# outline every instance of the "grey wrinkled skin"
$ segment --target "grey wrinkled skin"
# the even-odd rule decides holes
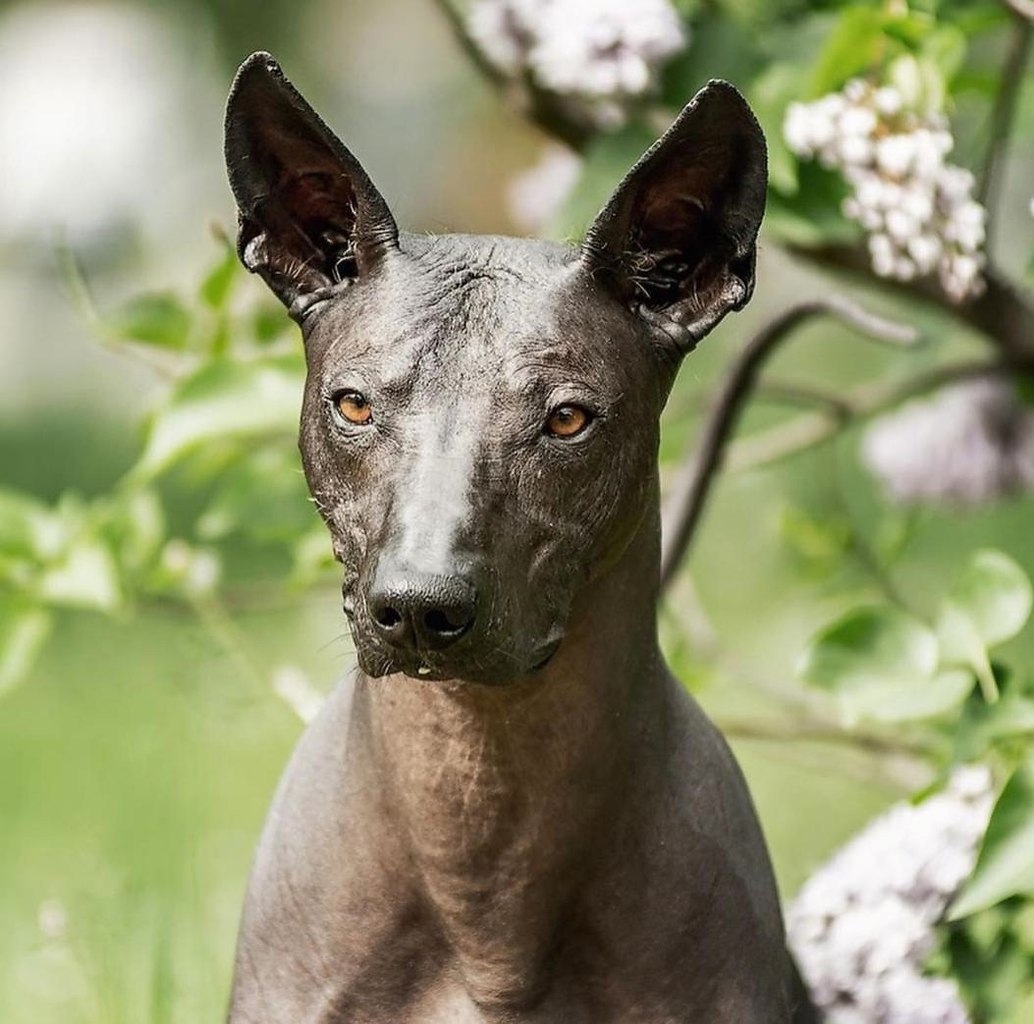
[[[664,665],[656,640],[659,553],[658,420],[681,359],[724,314],[749,300],[766,177],[764,139],[743,99],[726,83],[711,83],[622,183],[580,249],[510,238],[400,235],[387,206],[355,159],[292,88],[268,54],[255,54],[237,74],[227,112],[227,164],[241,219],[240,253],[248,268],[262,275],[301,326],[308,364],[300,443],[306,477],[344,568],[343,601],[358,653],[359,672],[338,688],[300,742],[281,783],[256,855],[242,922],[229,1020],[234,1024],[802,1024],[812,1012],[797,992],[766,849],[742,777],[724,742]],[[554,409],[575,405],[592,415],[583,432],[566,439],[543,429]],[[361,393],[370,421],[351,424],[338,410],[342,394]]]

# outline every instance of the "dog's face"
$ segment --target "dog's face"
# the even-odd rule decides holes
[[[297,94],[268,55],[256,55],[243,65],[232,90],[227,117],[227,162],[241,216],[240,251],[246,266],[262,275],[301,325],[309,368],[299,440],[308,483],[345,569],[343,600],[364,672],[501,684],[527,675],[543,665],[560,645],[574,595],[621,555],[653,501],[659,416],[680,359],[727,311],[743,306],[752,291],[755,241],[764,205],[765,153],[760,130],[739,94],[722,83],[711,83],[620,186],[580,249],[494,237],[400,235],[386,205],[356,161]]]

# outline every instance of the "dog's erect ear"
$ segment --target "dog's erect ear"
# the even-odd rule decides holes
[[[238,252],[247,269],[260,274],[285,305],[299,312],[307,297],[338,282],[362,277],[397,243],[398,229],[384,200],[358,162],[284,76],[276,61],[267,53],[255,53],[241,65],[230,92],[225,121],[225,155],[230,184],[239,209]]]
[[[662,138],[634,166],[595,221],[584,242],[583,257],[595,279],[648,319],[678,333],[681,345],[690,349],[728,312],[745,306],[753,291],[757,236],[765,207],[767,176],[766,146],[760,126],[743,97],[727,82],[713,81],[700,91]]]

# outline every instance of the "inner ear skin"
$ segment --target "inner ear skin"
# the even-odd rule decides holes
[[[727,268],[737,273],[752,267],[752,260],[739,261],[745,265],[735,268],[736,253],[725,218],[725,207],[736,200],[733,170],[737,162],[736,147],[713,145],[693,153],[692,162],[677,168],[665,167],[655,172],[641,188],[631,220],[635,226],[625,258],[637,298],[657,309],[663,309],[689,296],[708,292]]]
[[[266,236],[263,253],[271,271],[290,277],[297,275],[302,266],[324,278],[323,283],[337,282],[356,275],[358,271],[354,240],[358,205],[354,187],[332,155],[305,140],[299,140],[273,128],[262,132],[263,144],[256,147],[264,178],[270,184],[268,194],[257,198],[250,212],[251,230],[241,240],[242,255],[246,253],[248,241],[263,232]]]

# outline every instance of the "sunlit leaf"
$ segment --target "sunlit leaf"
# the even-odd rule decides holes
[[[945,81],[950,82],[959,71],[965,61],[967,46],[967,35],[955,25],[942,24],[928,34],[922,44],[921,50],[923,57],[934,64]]]
[[[863,719],[891,722],[915,720],[941,715],[960,705],[972,687],[972,677],[965,671],[937,672],[938,652],[936,637],[923,624],[898,609],[872,607],[852,611],[818,634],[804,652],[798,670],[803,681],[832,693],[846,723],[851,724]]]
[[[190,312],[176,296],[169,292],[155,292],[141,295],[132,299],[119,309],[110,319],[110,327],[117,336],[125,340],[170,349],[182,349],[186,344],[191,330],[192,320]]]
[[[0,554],[42,560],[53,557],[60,551],[66,536],[64,525],[54,511],[33,497],[14,491],[0,489]]]
[[[22,606],[10,601],[0,601],[0,695],[11,690],[22,681],[31,669],[50,628],[51,618],[44,609],[33,606]]]
[[[133,489],[115,496],[103,526],[104,532],[115,552],[120,563],[131,570],[138,570],[154,559],[165,537],[165,517],[159,500],[154,491]]]
[[[62,558],[46,569],[36,582],[35,588],[39,598],[51,604],[112,612],[122,604],[122,588],[117,563],[110,549],[99,537],[83,536],[74,541]]]
[[[296,433],[304,378],[303,360],[299,357],[260,360],[252,363],[216,362],[205,366],[178,386],[165,405],[158,410],[151,423],[144,452],[132,474],[138,479],[148,479],[163,471],[187,454],[208,442]]]
[[[1000,551],[986,549],[976,552],[964,571],[948,593],[948,601],[969,616],[982,639],[990,646],[1001,643],[1017,635],[1029,619],[1034,601],[1034,590],[1026,573],[1016,562]]]
[[[880,7],[871,5],[857,5],[843,9],[834,29],[830,34],[812,72],[811,89],[812,96],[820,96],[840,89],[846,81],[866,70],[877,62],[884,42],[883,26],[884,17]]]
[[[951,908],[950,917],[957,919],[994,905],[1013,895],[1034,896],[1034,758],[1014,771],[995,805],[973,875]]]
[[[988,648],[1014,637],[1028,621],[1034,597],[1030,581],[1021,567],[1001,552],[983,549],[974,555],[946,597],[939,616],[937,630],[944,662],[970,665],[977,673],[988,700],[996,699],[997,691],[988,656]]]

